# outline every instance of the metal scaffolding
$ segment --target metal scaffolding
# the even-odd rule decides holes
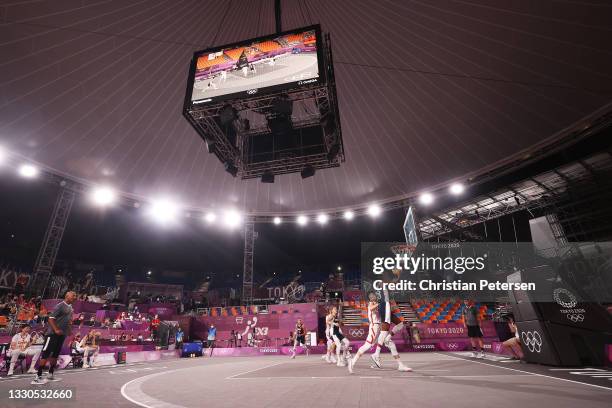
[[[583,160],[572,162],[551,170],[504,187],[488,194],[479,196],[455,206],[431,214],[419,222],[419,230],[425,240],[441,237],[454,238],[461,237],[474,240],[478,238],[467,233],[469,227],[524,210],[541,213],[546,216],[554,232],[556,240],[561,244],[570,241],[599,239],[598,232],[605,233],[610,228],[607,222],[609,202],[612,198],[612,189],[610,181],[606,174],[612,171],[612,152],[602,152],[593,155]]]
[[[32,283],[30,285],[30,290],[35,291],[39,293],[45,290],[55,263],[62,239],[76,195],[75,191],[66,187],[62,187],[57,198],[41,247],[34,266],[34,275]]]
[[[257,234],[254,229],[254,223],[249,221],[244,224],[245,231],[244,252],[243,277],[242,296],[242,303],[246,305],[252,303],[253,295],[253,270],[254,248],[254,242],[257,237]]]

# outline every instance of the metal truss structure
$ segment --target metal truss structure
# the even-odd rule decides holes
[[[261,177],[265,172],[276,175],[299,172],[309,165],[315,169],[338,167],[344,160],[344,152],[330,42],[329,34],[324,35],[324,49],[325,83],[321,84],[306,85],[296,90],[283,91],[259,96],[220,102],[216,104],[200,106],[195,105],[185,110],[184,115],[194,128],[207,144],[210,153],[214,153],[222,163],[234,166],[237,170],[237,175],[243,179]],[[278,114],[275,110],[275,104],[281,99],[293,105],[302,104],[312,106],[313,110],[299,113],[294,112],[291,116],[291,129],[320,128],[323,136],[323,144],[317,152],[303,153],[276,151],[272,159],[254,162],[251,158],[250,140],[256,136],[273,134],[267,121],[253,124],[247,118],[253,115],[264,116],[268,121],[276,118]],[[229,108],[235,112],[235,118],[231,123],[237,135],[234,143],[226,132],[220,125],[222,112]]]
[[[253,297],[253,271],[254,249],[254,245],[257,234],[254,229],[254,225],[251,221],[244,224],[244,250],[243,273],[242,298],[242,303],[246,305],[252,303]]]
[[[37,258],[34,267],[34,278],[29,287],[33,290],[38,291],[46,287],[50,276],[53,269],[63,236],[76,195],[75,190],[63,186],[60,190]]]
[[[486,195],[479,196],[461,204],[433,214],[419,222],[419,230],[423,239],[427,240],[445,235],[463,234],[464,238],[479,241],[483,239],[465,228],[523,210],[542,212],[547,218],[560,245],[568,240],[591,239],[597,228],[597,221],[590,216],[603,212],[601,203],[597,206],[588,204],[594,199],[605,200],[612,197],[612,193],[609,180],[607,186],[602,187],[601,174],[612,171],[612,152],[601,152],[586,159],[570,163],[510,185]],[[610,229],[609,225],[599,227]]]

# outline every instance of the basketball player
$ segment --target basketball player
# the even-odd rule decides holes
[[[327,352],[324,358],[326,362],[335,364],[337,361],[334,355],[335,344],[333,338],[333,329],[332,329],[334,317],[332,315],[332,311],[331,308],[326,317],[326,327],[325,331],[327,342]]]
[[[332,321],[332,338],[336,348],[337,362],[337,366],[342,367],[346,366],[346,361],[350,358],[349,353],[349,349],[350,343],[348,339],[343,336],[340,326],[338,318],[338,311],[337,307],[333,307],[331,311]]]
[[[368,301],[367,312],[369,324],[368,335],[365,342],[358,350],[354,357],[348,360],[348,367],[349,373],[353,374],[353,368],[361,356],[373,346],[377,340],[380,332],[381,321],[380,319],[378,298],[374,292],[370,292],[368,295]]]
[[[303,324],[302,319],[298,319],[295,328],[294,340],[294,344],[291,353],[292,353],[291,357],[293,360],[296,356],[296,349],[298,345],[306,348],[306,353],[308,356],[309,350],[305,340],[306,330]]]
[[[381,368],[380,359],[380,350],[384,344],[390,351],[393,357],[397,362],[397,369],[400,371],[412,371],[411,367],[406,367],[402,361],[391,336],[404,328],[404,321],[398,308],[395,304],[396,311],[395,316],[391,312],[391,302],[389,299],[389,291],[385,288],[383,291],[383,296],[379,304],[379,310],[381,321],[380,334],[378,337],[378,342],[376,345],[376,350],[372,356],[372,360],[376,366],[376,367]],[[389,332],[392,323],[397,322],[395,327],[400,327],[397,332]],[[399,311],[399,317],[397,315]]]

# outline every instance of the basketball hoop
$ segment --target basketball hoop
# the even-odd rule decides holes
[[[416,251],[416,247],[415,245],[405,244],[398,244],[400,245],[395,245],[390,247],[390,249],[394,254],[398,254],[402,255],[406,254],[410,256]]]

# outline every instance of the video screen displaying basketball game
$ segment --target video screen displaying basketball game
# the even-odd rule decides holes
[[[192,104],[210,103],[224,99],[251,96],[273,90],[294,88],[319,82],[320,78],[319,52],[320,48],[320,32],[317,26],[307,28],[257,39],[205,51],[196,52],[192,62],[190,88]]]

